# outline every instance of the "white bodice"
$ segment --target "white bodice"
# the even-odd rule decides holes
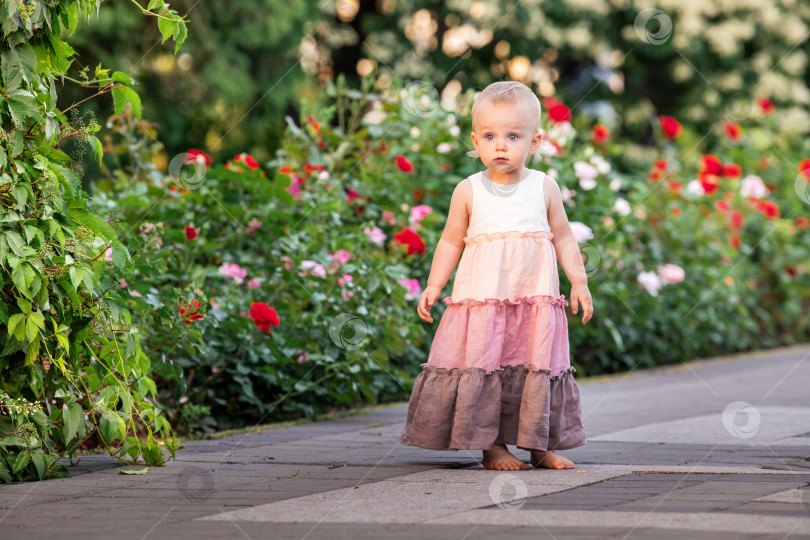
[[[471,214],[467,234],[468,238],[483,233],[515,231],[525,232],[532,231],[550,231],[545,204],[543,183],[546,173],[532,169],[528,176],[516,184],[510,185],[500,185],[486,178],[482,171],[469,176],[472,185],[473,199]]]

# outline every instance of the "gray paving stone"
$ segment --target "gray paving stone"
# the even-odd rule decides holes
[[[117,461],[104,454],[81,457],[72,478],[25,485],[0,486],[0,539],[22,538],[110,538],[110,529],[99,524],[99,515],[116,524],[114,540],[161,538],[202,540],[208,538],[352,538],[597,538],[784,539],[788,531],[753,534],[749,531],[681,530],[656,527],[655,518],[636,528],[579,526],[575,523],[561,523],[559,527],[475,525],[449,525],[310,522],[302,523],[214,522],[195,519],[239,509],[309,497],[327,497],[393,479],[405,485],[409,475],[435,470],[488,474],[481,465],[481,451],[438,452],[398,444],[408,403],[401,404],[342,419],[258,431],[224,438],[192,441],[165,467],[150,467],[147,476],[119,475]],[[561,512],[578,509],[616,512],[695,513],[733,513],[810,520],[810,503],[749,501],[771,494],[784,492],[810,483],[810,430],[797,430],[792,442],[779,445],[658,443],[638,441],[589,441],[584,447],[560,452],[582,468],[608,464],[629,465],[635,470],[666,466],[758,469],[762,474],[623,474],[609,480],[526,500],[521,509],[536,507]],[[640,426],[720,413],[727,404],[741,399],[755,406],[807,407],[805,389],[810,378],[810,362],[802,362],[810,347],[803,346],[694,363],[688,368],[673,366],[599,380],[579,379],[586,430],[591,437]],[[551,487],[563,471],[534,470]],[[801,538],[810,528],[797,527],[788,538]],[[466,482],[452,483],[460,495],[471,488]],[[437,498],[429,501],[440,508],[453,501]],[[528,461],[529,453],[510,447],[519,458]],[[780,381],[789,370],[792,376]]]

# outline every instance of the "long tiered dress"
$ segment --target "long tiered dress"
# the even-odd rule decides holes
[[[463,251],[450,297],[442,299],[448,305],[437,328],[428,358],[414,384],[405,424],[400,443],[434,450],[489,449],[494,443],[509,444],[528,450],[565,450],[586,444],[586,434],[581,421],[580,395],[570,363],[565,295],[560,295],[556,253],[546,213],[543,185],[545,174],[533,169],[528,176],[512,186],[494,183],[479,172],[469,177],[473,191],[473,205]]]

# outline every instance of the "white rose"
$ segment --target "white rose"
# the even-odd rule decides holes
[[[577,242],[583,242],[593,238],[593,232],[591,228],[584,224],[580,222],[570,222],[570,225],[573,235]]]
[[[662,284],[660,279],[658,275],[653,272],[643,271],[638,276],[638,281],[647,291],[647,292],[653,296],[657,296],[659,290]]]
[[[631,209],[628,201],[622,198],[618,198],[613,206],[613,210],[617,212],[620,215],[625,216],[631,213]]]

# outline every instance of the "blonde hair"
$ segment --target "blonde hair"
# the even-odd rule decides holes
[[[498,81],[489,85],[476,96],[471,109],[472,125],[474,132],[475,121],[480,105],[485,102],[516,104],[523,102],[528,103],[532,111],[532,120],[535,127],[535,132],[539,131],[542,111],[541,103],[535,93],[523,83],[516,81]],[[479,157],[478,151],[474,148],[466,153],[467,155],[474,158]],[[541,155],[540,144],[534,154],[535,154],[536,155]]]

